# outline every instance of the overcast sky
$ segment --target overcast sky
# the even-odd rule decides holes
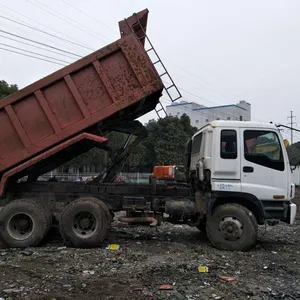
[[[0,15],[13,20],[27,24],[82,45],[78,46],[35,31],[0,17],[0,29],[15,34],[45,43],[81,55],[85,55],[119,38],[118,22],[136,12],[145,8],[149,8],[148,35],[159,53],[175,82],[183,91],[183,99],[208,106],[230,104],[236,103],[240,100],[245,100],[252,104],[252,120],[280,122],[284,124],[288,122],[287,117],[292,109],[295,116],[300,118],[300,1],[296,0],[214,0],[148,0],[115,0],[111,1],[93,0],[0,0]],[[12,84],[17,84],[21,88],[57,70],[62,66],[0,50],[0,78]],[[16,51],[21,51],[4,45],[4,44],[44,54],[68,62],[75,60],[16,42],[3,37],[17,38],[0,32],[0,47]],[[145,122],[156,115],[152,113],[141,120]]]

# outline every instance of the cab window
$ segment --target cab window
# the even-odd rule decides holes
[[[285,170],[284,169],[284,164],[282,148],[277,134],[271,131],[251,130],[244,130],[244,155],[246,160],[253,163],[269,168],[281,171]]]
[[[220,154],[221,158],[226,159],[236,159],[237,157],[237,134],[235,130],[222,130],[221,133],[221,145]]]
[[[192,154],[195,154],[199,152],[200,150],[201,145],[202,141],[202,136],[203,136],[202,132],[200,133],[194,137],[192,144]]]

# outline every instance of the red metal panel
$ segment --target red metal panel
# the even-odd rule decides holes
[[[5,107],[6,112],[10,120],[19,136],[25,148],[27,148],[30,144],[30,142],[22,126],[11,105],[9,105]]]
[[[84,118],[84,117],[77,103],[67,85],[64,80],[60,80],[62,81],[57,82],[50,86],[43,89],[42,92],[46,100],[57,120],[59,124],[62,129],[70,125],[79,121]]]
[[[61,129],[57,121],[57,120],[53,114],[48,104],[40,90],[39,90],[34,93],[42,108],[53,128],[56,133],[58,133]]]
[[[20,138],[9,117],[5,110],[1,110],[3,111],[0,111],[0,164],[3,159],[9,155],[13,154],[24,149],[24,146],[21,139]]]
[[[73,136],[91,126],[134,103],[138,102],[155,93],[159,95],[152,99],[156,103],[163,86],[162,82],[154,68],[150,59],[139,41],[134,34],[130,34],[117,41],[50,75],[0,101],[0,173],[14,167],[26,159],[30,159],[34,156]]]
[[[107,139],[103,137],[91,134],[85,133],[83,133],[70,139],[69,140],[58,145],[49,150],[48,150],[43,153],[12,169],[4,174],[1,179],[0,184],[0,197],[4,196],[3,195],[5,186],[8,179],[10,177],[15,174],[20,172],[20,171],[24,170],[42,160],[53,155],[54,154],[68,147],[73,144],[77,143],[85,139],[91,140],[96,142],[101,143],[107,142]]]
[[[109,80],[113,88],[116,92],[119,98],[123,98],[137,91],[141,87],[137,78],[135,74],[132,70],[128,61],[124,55],[123,51],[117,51],[111,55],[101,60],[100,59],[100,63],[103,68],[104,72],[110,75]]]
[[[112,103],[109,104],[113,104],[113,103],[118,101],[118,97],[117,94],[112,85],[107,74],[106,73],[98,60],[92,63],[104,87],[111,98],[112,101],[108,101]],[[106,105],[102,106],[105,107]],[[102,90],[102,85],[101,88]]]
[[[123,37],[134,32],[140,40],[143,46],[145,43],[145,38],[144,38],[146,31],[148,17],[148,13],[149,13],[148,9],[146,9],[128,18],[119,22],[119,27],[121,35],[121,37]],[[140,24],[141,26],[138,25]]]
[[[26,99],[15,104],[13,104],[13,109],[22,126],[28,137],[30,141],[30,144],[34,144],[34,143],[51,135],[55,133],[55,132],[52,126],[44,112],[40,104],[34,95],[32,95]],[[28,143],[27,147],[30,145]]]
[[[68,75],[64,77],[64,79],[73,96],[79,107],[84,117],[88,117],[90,114],[85,104],[82,99],[82,98],[70,75]]]

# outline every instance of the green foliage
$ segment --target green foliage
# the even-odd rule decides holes
[[[0,99],[1,99],[17,91],[18,91],[18,86],[14,84],[13,85],[9,85],[6,81],[2,80],[0,82]]]
[[[146,150],[146,157],[148,158],[148,162],[153,166],[161,163],[165,165],[172,164],[178,165],[183,164],[184,160],[185,145],[188,140],[197,130],[196,128],[191,126],[189,117],[186,115],[184,115],[180,118],[169,116],[163,119],[159,119],[157,122],[153,121],[149,122],[146,126],[147,130],[148,128],[149,135],[148,139],[144,142]]]

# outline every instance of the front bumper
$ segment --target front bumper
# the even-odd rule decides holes
[[[297,207],[296,204],[292,203],[290,203],[288,207],[287,220],[286,220],[290,225],[294,223],[296,216],[297,211]]]

